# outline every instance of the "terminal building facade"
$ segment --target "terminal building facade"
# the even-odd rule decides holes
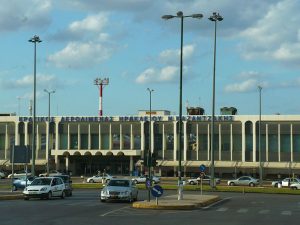
[[[47,149],[51,149],[50,165],[52,169],[71,171],[75,175],[92,174],[105,170],[110,174],[128,175],[135,171],[142,173],[146,172],[142,162],[143,155],[151,148],[151,152],[156,152],[158,165],[154,168],[155,173],[162,176],[176,176],[178,168],[178,116],[170,115],[169,111],[153,111],[151,115],[151,130],[149,126],[150,116],[148,111],[140,111],[138,115],[132,116],[110,116],[96,117],[74,116],[61,116],[51,117],[49,122],[47,117],[36,117],[36,170],[45,171],[47,160]],[[257,174],[259,170],[259,115],[220,115],[215,117],[214,151],[215,165],[215,171],[219,177],[240,173],[247,174]],[[261,115],[261,160],[264,176],[283,174],[288,175],[300,173],[300,115]],[[196,175],[199,171],[199,166],[205,164],[209,172],[211,153],[211,115],[187,115],[182,117],[183,124],[182,141],[182,170],[185,176]],[[4,169],[10,168],[10,157],[14,145],[32,145],[32,117],[26,117],[10,115],[0,116],[0,166]]]

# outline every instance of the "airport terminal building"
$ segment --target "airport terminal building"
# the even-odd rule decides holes
[[[139,111],[139,115],[131,116],[107,116],[97,117],[75,116],[59,116],[51,117],[49,122],[47,117],[36,117],[36,168],[40,171],[45,171],[47,148],[51,149],[50,165],[52,169],[71,171],[75,175],[92,174],[105,169],[108,173],[127,175],[134,171],[145,172],[142,163],[142,155],[149,150],[149,140],[151,140],[151,151],[157,154],[157,165],[154,170],[156,174],[163,176],[176,176],[178,168],[178,116],[170,115],[169,111],[158,110],[151,113],[151,130],[149,126],[150,117],[148,111]],[[259,170],[259,115],[216,115],[215,120],[214,148],[215,170],[220,177],[234,173],[257,174]],[[261,115],[261,158],[264,176],[282,174],[300,174],[300,115]],[[211,115],[187,115],[182,117],[183,124],[182,141],[182,168],[184,175],[189,176],[199,172],[199,167],[202,163],[209,168],[210,164],[211,150],[210,142],[211,136]],[[32,145],[32,117],[28,117],[9,115],[0,115],[0,164],[2,168],[9,167],[11,153],[14,145]]]

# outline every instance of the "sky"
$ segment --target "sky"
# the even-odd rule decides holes
[[[185,106],[204,108],[207,115],[212,113],[212,85],[214,58],[214,23],[208,19],[215,11],[225,19],[217,23],[216,44],[216,87],[215,91],[216,101],[216,114],[220,113],[220,107],[237,107],[239,115],[259,115],[259,95],[258,86],[262,86],[262,114],[268,115],[280,113],[285,115],[300,114],[299,96],[300,82],[300,0],[163,0],[0,0],[0,41],[1,45],[0,58],[0,113],[15,113],[22,116],[29,116],[30,99],[33,99],[34,44],[27,41],[37,34],[43,42],[37,44],[36,77],[37,75],[36,110],[37,116],[48,116],[48,95],[44,90],[56,90],[51,96],[51,116],[97,116],[99,105],[99,89],[94,83],[95,78],[109,78],[109,84],[103,89],[103,116],[137,115],[138,110],[148,110],[150,106],[150,95],[146,88],[152,89],[152,110],[169,110],[171,114],[178,115],[179,111],[180,38],[180,18],[162,20],[162,15],[176,15],[179,10],[186,16],[202,13],[203,19],[184,17],[183,54],[183,114],[186,114]]]

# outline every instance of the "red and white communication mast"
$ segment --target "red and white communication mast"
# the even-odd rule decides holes
[[[109,83],[109,78],[103,78],[105,79],[97,78],[94,80],[94,84],[98,86],[99,90],[99,116],[102,116],[103,114],[102,102],[103,92],[104,85],[108,85]]]

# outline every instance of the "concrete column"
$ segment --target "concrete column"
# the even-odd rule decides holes
[[[251,161],[256,162],[256,139],[257,141],[256,136],[256,121],[253,122],[252,120],[253,127],[253,131],[252,129],[253,133],[253,160]]]
[[[119,145],[121,151],[122,149],[123,151],[124,142],[123,137],[122,124],[120,124],[120,147]]]
[[[65,166],[67,172],[69,169],[69,156],[67,155],[65,159]]]
[[[231,122],[230,127],[230,160],[233,161],[233,125]]]
[[[24,130],[25,136],[25,145],[29,145],[29,141],[28,128],[28,124],[30,123],[26,122],[24,124],[25,132]]]
[[[99,139],[99,150],[103,149],[102,148],[102,143],[101,130],[101,126],[100,123],[98,127],[99,137],[98,135]]]
[[[268,138],[269,128],[267,123],[266,125],[266,160],[268,163],[269,159],[269,143]]]
[[[16,122],[15,125],[15,145],[20,145],[20,140],[19,129],[19,125],[18,127],[19,123],[20,122]]]
[[[280,163],[281,159],[281,136],[280,138],[281,134],[280,124],[278,124],[278,160]]]
[[[134,168],[133,156],[130,156],[130,176],[133,174]]]
[[[78,124],[78,128],[77,126],[78,132],[77,130],[78,134],[77,133],[78,137],[78,141],[77,146],[78,144],[77,149],[80,150],[81,148],[81,126],[79,122]]]
[[[112,150],[113,148],[113,144],[112,129],[112,125],[110,122],[109,127],[109,150]]]
[[[133,124],[131,124],[130,127],[130,150],[133,150],[135,148],[134,143],[134,137],[133,128]]]
[[[222,157],[221,159],[222,154],[221,156],[222,144],[222,137],[221,128],[221,124],[219,124],[219,159],[221,162]]]
[[[242,162],[245,162],[245,158],[246,146],[246,136],[245,127],[245,123],[246,122],[242,121]]]
[[[60,141],[59,126],[59,122],[56,122],[55,125],[55,129],[56,129],[55,133],[56,133],[55,149],[58,150],[60,149]]]
[[[166,140],[165,127],[165,123],[163,123],[162,126],[162,157],[163,161],[165,157],[166,145]]]
[[[91,125],[89,122],[88,127],[88,150],[91,150]]]
[[[177,121],[175,121],[174,123],[173,121],[173,125],[174,141],[174,145],[173,156],[173,160],[176,161],[177,159],[177,152],[178,146],[177,142],[178,143],[177,128]]]
[[[68,150],[70,150],[70,124],[68,124],[67,131],[68,132],[67,135],[68,142],[67,145]]]
[[[187,127],[187,121],[183,121],[183,160],[186,161],[187,161],[187,155],[188,146]]]
[[[208,143],[207,156],[207,157],[208,162],[210,159],[210,155],[211,157],[210,152],[211,147],[210,144],[211,146],[210,135],[210,124],[208,124],[207,127],[207,139]]]
[[[8,125],[6,122],[5,129],[5,159],[7,160],[9,158],[8,155],[8,151],[10,147],[10,141],[8,129]]]
[[[291,150],[291,162],[293,162],[293,124],[290,124],[290,136]]]
[[[55,155],[55,166],[56,170],[59,170],[60,168],[60,161],[58,155]]]
[[[144,151],[145,151],[145,135],[144,130],[145,128],[144,123],[146,122],[141,121],[143,122],[140,122],[141,126],[141,150]]]
[[[174,168],[174,177],[177,177],[177,166],[174,166],[173,170]]]
[[[38,155],[41,149],[41,140],[40,127],[38,123],[36,123],[36,159],[38,159]]]
[[[199,158],[199,125],[197,122],[196,129],[196,159],[198,162]]]

